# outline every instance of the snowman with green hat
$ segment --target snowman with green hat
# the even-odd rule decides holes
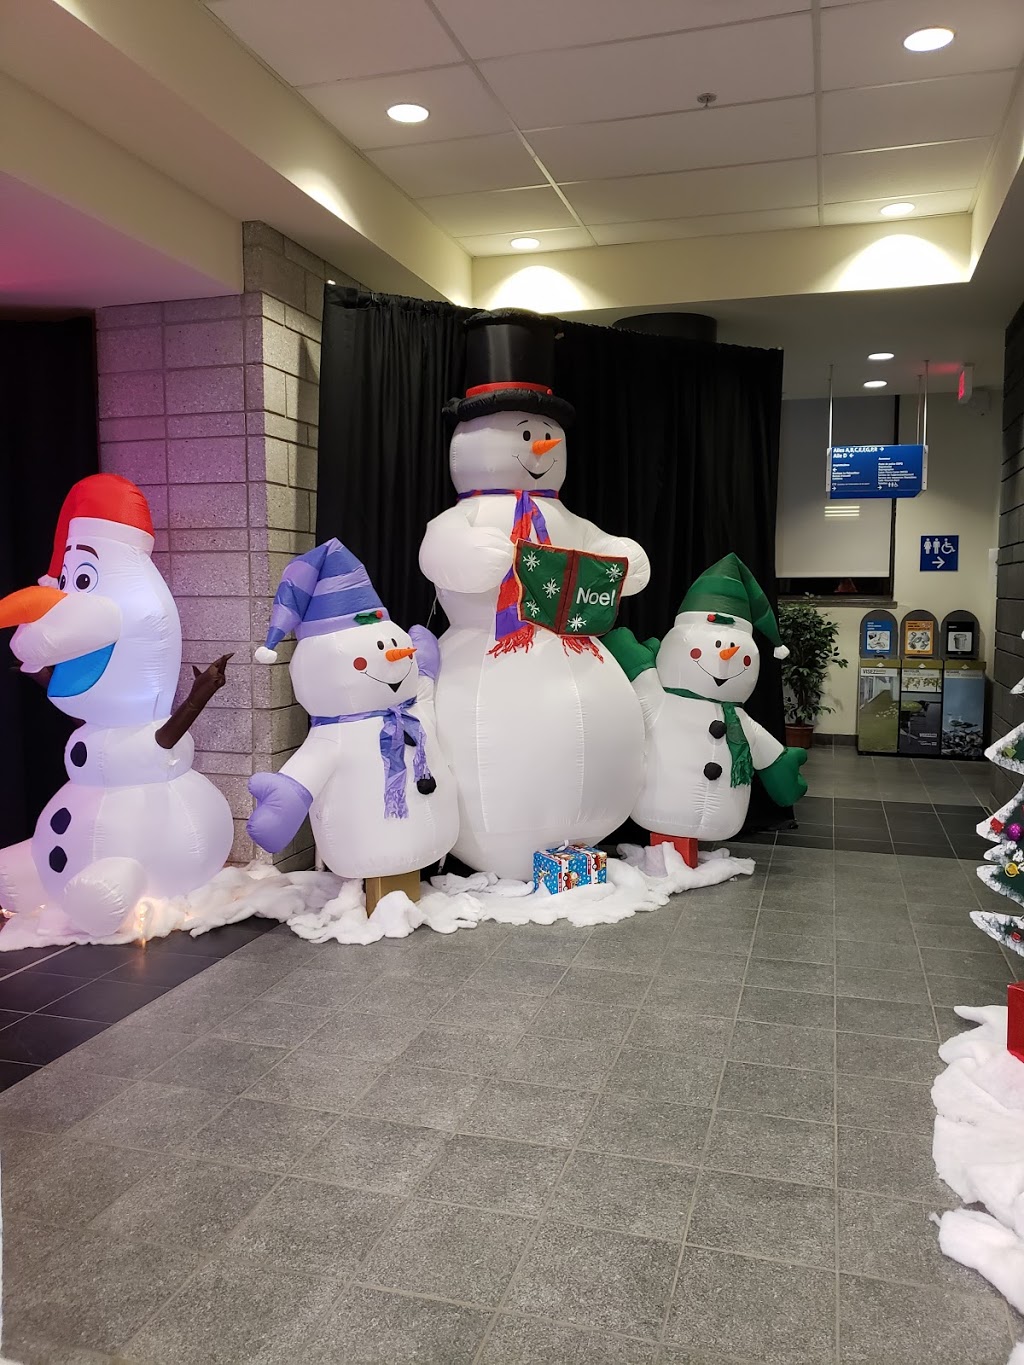
[[[631,817],[651,834],[651,844],[672,842],[690,866],[697,866],[697,840],[724,840],[737,834],[745,821],[755,772],[774,802],[789,807],[808,789],[798,769],[808,758],[805,749],[787,748],[742,710],[758,681],[760,662],[754,629],[770,640],[778,660],[787,656],[769,600],[747,567],[731,553],[701,574],[685,595],[673,627],[662,641],[638,642],[628,629],[615,630],[602,641],[630,678],[642,704],[646,730],[646,778]]]

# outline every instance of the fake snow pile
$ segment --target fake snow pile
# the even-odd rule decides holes
[[[949,1039],[938,1050],[947,1067],[934,1083],[931,1095],[937,1111],[933,1142],[933,1155],[938,1175],[968,1204],[982,1204],[987,1212],[963,1208],[944,1213],[939,1221],[939,1245],[946,1255],[978,1271],[996,1287],[1018,1311],[1024,1312],[1024,1065],[1006,1050],[1007,1008],[998,1006],[973,1007],[957,1006],[956,1013],[980,1026]],[[1024,1342],[1013,1353],[1010,1365],[1024,1365]]]
[[[525,883],[479,873],[464,878],[449,873],[424,884],[417,904],[399,891],[383,897],[368,920],[362,882],[343,880],[330,873],[305,871],[284,874],[267,865],[254,863],[245,868],[226,868],[203,887],[187,896],[162,902],[141,901],[136,918],[115,935],[97,940],[75,930],[58,910],[49,908],[12,917],[0,934],[0,950],[91,942],[118,943],[163,937],[176,929],[195,935],[256,915],[278,920],[308,941],[366,945],[382,938],[404,938],[423,924],[439,933],[451,933],[490,920],[511,924],[550,924],[562,919],[578,927],[613,922],[663,906],[673,894],[753,873],[754,860],[731,857],[726,849],[700,855],[699,867],[691,869],[670,844],[650,848],[622,845],[619,859],[608,859],[606,884],[582,886],[554,895]]]

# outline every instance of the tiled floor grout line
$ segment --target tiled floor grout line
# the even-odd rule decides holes
[[[593,1101],[579,1126],[576,1139],[567,1152],[566,1157],[534,1221],[534,1225],[521,1253],[506,1282],[473,1358],[472,1365],[479,1365],[508,1298],[509,1292],[517,1274],[524,1265],[536,1242],[541,1230],[543,1220],[554,1199],[563,1176],[580,1148],[584,1133],[602,1096],[606,1093],[608,1081],[625,1047],[631,1031],[654,985],[658,964],[668,950],[669,942],[679,924],[680,914],[677,914],[672,930],[651,969],[648,984],[634,1012],[629,1026],[625,1031],[601,1085],[594,1094]],[[659,914],[655,909],[652,914]]]
[[[188,1289],[202,1269],[222,1254],[224,1244],[249,1222],[255,1215],[273,1196],[276,1191],[286,1180],[294,1178],[310,1178],[299,1171],[295,1165],[288,1170],[280,1173],[279,1177],[272,1186],[240,1222],[233,1227],[230,1233],[219,1241],[206,1257],[202,1258],[199,1264],[194,1267],[192,1272],[177,1288],[174,1293],[164,1300],[154,1312],[142,1323],[136,1329],[125,1345],[125,1349],[143,1332],[148,1325],[158,1317],[161,1312],[179,1299]],[[413,1195],[410,1194],[405,1200],[401,1201],[400,1207],[396,1211],[394,1218],[388,1222],[387,1229],[383,1229],[365,1254],[366,1259],[370,1256],[380,1237],[384,1235],[384,1231],[393,1226],[406,1210]],[[323,1143],[351,1111],[336,1114],[333,1122],[318,1137],[317,1141],[311,1145],[311,1149]],[[227,1105],[219,1111],[196,1130],[196,1136],[223,1114],[229,1108],[240,1099],[247,1097],[247,1092],[243,1092],[239,1095],[231,1096]],[[339,1285],[339,1291],[326,1306],[321,1314],[317,1317],[316,1322],[325,1320],[346,1291],[346,1285]],[[305,1039],[295,1045],[287,1055],[291,1056],[302,1047],[304,1043],[318,1031],[322,1024],[318,1024]],[[393,1065],[396,1058],[384,1065],[375,1079],[367,1083],[366,1091],[370,1089],[389,1066]],[[356,989],[355,995],[356,999],[372,986],[372,982]],[[488,961],[501,945],[497,944],[490,954],[484,958],[484,962]],[[241,1169],[251,1169],[251,1163],[237,1163]],[[449,993],[448,1000],[456,994],[461,987]],[[439,1160],[444,1150],[443,1144],[441,1150],[435,1160]],[[287,1058],[281,1058],[275,1065],[279,1065]],[[483,965],[481,961],[471,975]],[[265,997],[261,995],[253,998],[257,1000]],[[209,1033],[198,1036],[208,1038]],[[275,1103],[275,1101],[265,1101],[261,1103]],[[236,1163],[222,1163],[226,1165],[233,1165]],[[283,1104],[285,1108],[294,1107]],[[483,1078],[479,1088],[483,1086]],[[272,985],[268,990],[274,990]],[[180,1155],[175,1152],[171,1155]],[[443,1008],[443,1004],[437,1008]]]
[[[696,1176],[683,1227],[681,1242],[658,1338],[659,1358],[666,1348],[665,1337],[667,1333],[688,1243],[689,1232],[713,1131],[721,1090],[728,1065],[737,1023],[743,1000],[743,993],[752,958],[760,917],[760,908],[766,888],[769,883],[774,854],[774,848],[768,858],[765,878],[758,900],[758,905],[754,918],[742,981],[728,1035],[724,1047],[721,1067],[711,1106],[709,1119],[696,1170]]]
[[[834,1331],[834,1354],[837,1365],[841,1365],[841,1339],[840,1216],[839,1167],[839,1099],[838,1010],[839,940],[833,936],[833,1209],[834,1213],[833,1250],[835,1270]],[[835,914],[835,901],[833,897],[833,922]]]

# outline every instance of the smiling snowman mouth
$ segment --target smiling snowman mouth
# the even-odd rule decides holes
[[[52,698],[67,698],[77,696],[87,691],[97,683],[104,672],[113,653],[114,645],[110,644],[94,651],[54,665],[47,687],[47,695]]]
[[[411,671],[411,666],[402,678],[396,681],[391,681],[379,678],[367,672],[364,676],[368,677],[377,682],[387,686],[391,689],[393,693],[396,693],[409,676]]]
[[[517,461],[528,475],[532,479],[535,481],[545,476],[553,468],[554,460],[546,469],[535,472],[525,465],[517,455]]]
[[[698,662],[697,667],[719,687],[723,686],[728,682],[740,677],[747,670],[743,669],[734,674],[719,677],[711,673]]]

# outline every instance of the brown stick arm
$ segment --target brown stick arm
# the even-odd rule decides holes
[[[155,738],[158,745],[165,749],[171,749],[185,735],[213,697],[226,683],[226,666],[233,654],[226,654],[218,659],[202,672],[193,666],[193,683],[189,695],[175,710],[165,723],[156,731]]]

